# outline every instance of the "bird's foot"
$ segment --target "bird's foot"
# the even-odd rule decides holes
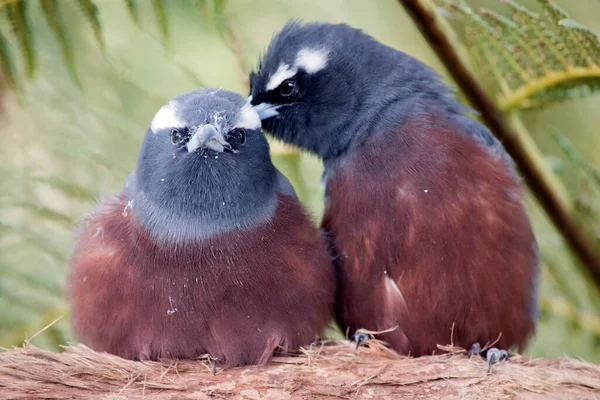
[[[213,358],[213,357],[209,355],[208,360],[211,372],[214,374],[212,375],[216,375],[217,369],[217,358]]]
[[[354,341],[356,344],[355,351],[357,351],[360,345],[365,341],[371,338],[371,335],[367,333],[358,331],[352,336],[351,341]]]
[[[494,363],[505,360],[509,360],[509,355],[507,351],[506,350],[502,350],[495,348],[491,348],[487,350],[486,358],[488,362],[488,374],[491,370],[491,368]]]
[[[480,354],[481,350],[481,345],[477,342],[475,342],[470,348],[467,355],[469,359],[470,358],[471,358],[473,354]]]
[[[506,350],[495,348],[490,348],[485,351],[485,356],[488,363],[488,374],[491,370],[492,365],[500,361],[509,360],[509,354]],[[476,342],[470,348],[467,355],[469,359],[474,354],[482,354],[482,349],[480,344]]]

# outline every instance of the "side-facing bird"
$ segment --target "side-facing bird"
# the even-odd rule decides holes
[[[307,216],[290,183],[272,164],[266,139],[261,131],[258,115],[241,95],[217,89],[202,89],[178,96],[161,108],[154,117],[142,143],[136,169],[129,177],[121,194],[107,198],[82,222],[70,260],[69,289],[74,330],[81,340],[95,349],[131,359],[192,358],[207,353],[223,367],[269,363],[274,352],[287,352],[311,343],[320,335],[333,316],[335,293],[335,276],[323,237]]]
[[[321,226],[330,236],[330,247],[335,253],[339,284],[337,316],[342,328],[353,335],[359,327],[376,332],[396,328],[379,336],[400,353],[418,356],[434,353],[437,345],[451,342],[476,352],[481,344],[496,342],[499,349],[523,348],[534,331],[537,317],[537,283],[539,266],[537,245],[523,204],[521,187],[512,160],[486,127],[464,114],[469,110],[458,102],[451,90],[430,67],[402,52],[382,44],[360,30],[341,24],[288,22],[273,39],[251,78],[250,98],[266,130],[279,139],[315,154],[324,161],[325,211]]]

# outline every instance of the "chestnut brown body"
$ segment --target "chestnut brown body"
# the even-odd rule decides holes
[[[450,344],[452,327],[454,344],[468,349],[472,344],[493,342],[501,335],[496,347],[507,349],[516,345],[521,351],[535,329],[537,264],[537,246],[523,205],[520,186],[515,175],[498,155],[441,118],[422,116],[410,119],[393,132],[374,134],[347,154],[329,178],[325,214],[322,225],[332,238],[332,245],[336,249],[340,283],[338,319],[352,334],[358,327],[378,331],[398,326],[396,330],[379,336],[400,353],[418,356],[434,353],[437,344]]]
[[[279,346],[283,352],[308,345],[318,337],[331,319],[335,291],[334,272],[318,230],[312,225],[298,201],[292,197],[280,194],[278,208],[272,221],[253,228],[220,234],[197,243],[166,245],[154,242],[143,228],[137,223],[124,195],[106,200],[99,209],[83,222],[71,260],[71,271],[68,281],[72,307],[72,321],[76,335],[95,349],[131,359],[191,358],[208,353],[222,365],[263,364],[269,361]]]

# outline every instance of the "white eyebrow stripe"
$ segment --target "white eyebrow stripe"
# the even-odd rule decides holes
[[[248,101],[242,108],[240,112],[240,117],[235,127],[238,128],[248,129],[255,130],[261,128],[261,121],[258,114],[252,105]]]
[[[266,91],[272,90],[276,88],[284,81],[294,76],[299,71],[294,68],[290,68],[288,64],[281,63],[275,73],[271,76],[269,81],[266,86]]]
[[[321,70],[326,66],[329,53],[324,50],[318,50],[307,48],[302,48],[297,54],[295,62],[296,67],[304,69],[307,73],[312,74],[317,72]]]
[[[180,128],[186,125],[184,121],[179,118],[178,111],[176,105],[172,103],[168,103],[162,107],[155,115],[152,120],[151,125],[151,129],[154,134],[164,129],[171,128]]]

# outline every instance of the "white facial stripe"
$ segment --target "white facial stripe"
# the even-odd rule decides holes
[[[151,129],[154,134],[164,129],[171,128],[180,128],[185,126],[185,123],[179,118],[176,105],[171,103],[168,103],[160,109],[155,115],[151,123]]]
[[[327,63],[328,56],[328,52],[323,50],[316,50],[308,48],[304,48],[299,51],[296,57],[295,63],[295,67],[304,69],[307,73],[312,74],[317,72],[325,67]]]
[[[276,72],[272,75],[266,87],[266,91],[272,90],[276,88],[284,81],[294,76],[298,71],[294,68],[290,68],[288,64],[281,63],[278,68]]]
[[[260,129],[261,123],[259,116],[257,112],[250,103],[246,103],[242,108],[240,112],[240,117],[235,127],[238,128],[249,129],[253,130]]]

